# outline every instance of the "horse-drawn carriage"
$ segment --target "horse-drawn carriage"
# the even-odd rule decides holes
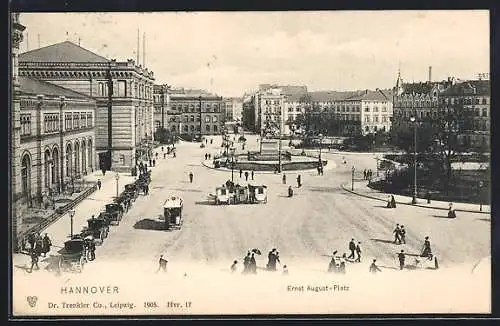
[[[182,213],[183,209],[183,202],[181,198],[176,196],[172,196],[165,201],[163,206],[164,212],[165,226],[167,230],[174,229],[180,229],[183,223]]]
[[[108,219],[110,220],[110,224],[114,224],[119,225],[120,222],[122,218],[124,212],[124,208],[119,204],[115,203],[105,204],[105,212],[102,212],[108,215]]]
[[[114,203],[121,206],[122,208],[123,214],[127,212],[128,212],[129,209],[131,204],[131,196],[130,194],[122,193],[120,196],[114,199]]]
[[[132,202],[134,202],[138,195],[138,188],[136,184],[134,183],[130,184],[125,185],[125,189],[123,193],[123,194],[128,195],[129,195]]]
[[[249,199],[250,203],[267,203],[267,186],[263,185],[259,185],[255,186],[251,185],[248,185],[249,193]]]
[[[213,200],[216,205],[225,204],[237,204],[260,203],[267,203],[267,188],[265,185],[261,185],[255,186],[251,185],[243,186],[239,185],[235,185],[232,183],[227,184],[216,188],[215,194],[209,194],[209,200]]]
[[[107,237],[109,232],[110,218],[108,214],[102,211],[98,218],[92,218],[87,220],[88,226],[83,228],[80,234],[81,238],[85,238],[91,235],[95,240],[97,244],[102,244],[103,240]]]
[[[77,238],[69,240],[64,243],[64,248],[63,248],[57,252],[60,254],[59,265],[59,269],[62,271],[71,271],[82,272],[84,265],[87,261],[87,247],[84,239]]]

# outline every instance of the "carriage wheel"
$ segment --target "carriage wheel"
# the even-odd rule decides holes
[[[82,255],[80,258],[79,262],[79,266],[78,271],[81,273],[83,271],[84,267],[84,265],[86,261],[85,257]]]
[[[434,261],[435,269],[438,269],[439,267],[438,261],[437,257],[434,257]]]
[[[60,271],[63,271],[64,265],[63,258],[61,257],[60,256],[58,266]]]

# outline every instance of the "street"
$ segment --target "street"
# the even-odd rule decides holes
[[[372,154],[343,154],[323,152],[323,156],[329,161],[323,176],[318,176],[316,170],[287,173],[287,185],[282,184],[282,175],[256,172],[253,184],[268,185],[268,204],[217,206],[208,202],[207,196],[231,177],[231,172],[207,168],[201,164],[205,153],[215,154],[220,151],[221,138],[214,136],[214,144],[201,149],[199,143],[181,143],[177,145],[177,157],[164,159],[160,149],[156,149],[159,158],[152,172],[149,195],[139,197],[129,212],[125,214],[119,226],[112,226],[109,236],[96,251],[96,260],[87,264],[82,274],[63,275],[67,283],[99,278],[99,282],[130,282],[131,278],[142,287],[158,285],[159,274],[155,274],[160,254],[164,253],[169,261],[169,285],[185,278],[198,276],[198,282],[218,292],[217,281],[225,282],[232,262],[238,259],[240,272],[243,258],[248,249],[259,248],[263,256],[257,256],[257,267],[264,268],[267,261],[267,252],[274,248],[278,248],[282,265],[287,264],[291,274],[310,275],[315,280],[324,278],[332,250],[349,254],[348,243],[352,238],[361,242],[362,254],[361,263],[348,263],[346,275],[353,285],[354,275],[360,275],[365,280],[372,259],[377,259],[389,284],[402,277],[396,269],[398,265],[396,254],[402,249],[407,253],[420,253],[425,235],[429,236],[434,254],[439,258],[440,270],[407,271],[421,276],[420,281],[412,280],[413,285],[449,279],[451,270],[468,276],[477,262],[490,255],[490,223],[480,214],[461,212],[458,219],[445,219],[446,211],[401,205],[394,209],[386,209],[384,202],[368,199],[347,192],[340,187],[351,182],[351,166],[357,167],[356,179],[362,179],[362,169],[369,168],[375,171],[375,160]],[[174,194],[182,197],[184,204],[184,224],[180,230],[167,231],[162,229],[163,201]],[[392,232],[396,223],[403,224],[407,230],[406,245],[394,245]],[[259,147],[254,135],[246,135],[248,150],[254,150]],[[22,275],[20,270],[13,270],[28,283],[37,278],[36,273]],[[194,292],[204,292],[194,287],[193,283],[182,288],[194,298]],[[235,171],[234,178],[236,183],[246,184],[244,176]],[[260,293],[263,289],[255,290],[256,279],[245,282],[245,286]],[[289,184],[295,189],[293,198],[286,197]],[[296,177],[300,172],[303,186],[297,189]],[[442,286],[451,291],[455,283],[443,282]],[[364,287],[383,287],[367,282]],[[189,172],[194,174],[193,184],[189,182]],[[407,257],[407,264],[412,264],[414,257]],[[444,301],[437,309],[448,307]],[[259,274],[272,274],[259,269]],[[300,279],[303,284],[310,279]],[[355,188],[363,181],[356,181]],[[344,156],[348,164],[342,163]],[[209,277],[213,282],[205,283]]]

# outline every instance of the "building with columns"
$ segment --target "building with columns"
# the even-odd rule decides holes
[[[95,138],[95,130],[94,126],[96,106],[96,100],[88,96],[63,87],[30,77],[20,76],[18,69],[18,53],[24,27],[19,22],[19,14],[12,14],[12,27],[13,93],[11,109],[11,145],[10,149],[11,169],[11,190],[13,249],[17,250],[19,240],[17,236],[25,230],[24,218],[30,218],[32,210],[45,209],[44,203],[48,203],[48,196],[64,192],[73,192],[77,180],[96,169]]]
[[[111,169],[118,171],[129,171],[135,164],[138,153],[136,149],[145,148],[151,143],[153,135],[153,92],[154,76],[152,72],[141,66],[136,65],[135,61],[130,59],[122,62],[105,58],[69,41],[66,41],[23,53],[19,57],[19,72],[20,76],[35,78],[61,86],[86,95],[95,99],[97,107],[95,117],[96,136],[95,147],[98,158],[102,162],[111,142]],[[111,119],[108,118],[108,106],[111,101]],[[107,132],[111,124],[111,133]]]

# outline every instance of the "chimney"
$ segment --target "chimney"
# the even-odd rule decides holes
[[[429,66],[428,71],[428,82],[431,83],[432,81],[432,66]]]
[[[136,61],[136,65],[139,66],[140,62],[140,32],[138,28],[137,33],[137,44]]]

